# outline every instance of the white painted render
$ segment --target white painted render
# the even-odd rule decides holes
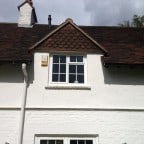
[[[23,86],[23,77],[20,63],[19,65],[15,64],[1,64],[0,67],[0,94],[1,92],[0,97],[0,107],[16,107],[20,106],[22,96]]]
[[[126,142],[128,144],[142,144],[144,140],[144,127],[143,123],[144,119],[144,68],[136,68],[132,69],[129,67],[112,67],[106,68],[101,65],[101,55],[93,54],[87,54],[87,83],[83,86],[77,87],[77,85],[73,86],[65,85],[61,86],[57,85],[52,85],[49,83],[50,53],[34,53],[34,63],[30,64],[27,69],[29,77],[29,83],[27,95],[25,120],[24,129],[24,135],[23,144],[35,144],[35,138],[42,136],[48,136],[52,134],[56,136],[60,135],[65,136],[74,135],[98,135],[99,144],[105,144],[109,143],[114,144],[121,144]],[[0,143],[5,144],[5,142],[12,144],[18,144],[18,138],[20,119],[20,110],[23,93],[24,80],[20,64],[0,64],[0,124]],[[48,56],[48,66],[41,66],[42,56]]]
[[[116,68],[118,67],[110,68],[106,68],[101,65],[100,55],[92,54],[87,54],[87,84],[81,89],[76,89],[76,87],[66,85],[62,88],[57,85],[58,88],[53,89],[51,88],[55,88],[49,83],[48,76],[50,64],[49,63],[49,53],[34,53],[34,67],[32,63],[28,69],[29,76],[30,82],[28,89],[27,103],[27,107],[46,108],[129,108],[144,108],[144,77],[143,72],[144,74],[144,69],[140,68],[130,69],[132,68]],[[23,76],[21,70],[21,66],[20,66],[14,65],[1,65],[0,78],[1,79],[0,86],[0,90],[2,94],[0,98],[0,106],[9,107],[21,107],[21,101],[23,86]],[[48,66],[46,67],[41,66],[41,58],[44,54],[48,56]],[[9,75],[9,70],[11,72]],[[34,76],[32,75],[34,71]]]

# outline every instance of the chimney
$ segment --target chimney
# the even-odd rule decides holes
[[[25,2],[24,2],[20,5],[18,7],[19,13],[18,26],[21,27],[32,27],[36,22],[37,24],[37,18],[34,7],[33,8],[33,4],[32,0],[25,0]]]
[[[48,23],[49,29],[51,26],[51,22],[52,20],[51,15],[48,15]]]
[[[32,0],[26,0],[32,7],[33,5],[33,4]]]

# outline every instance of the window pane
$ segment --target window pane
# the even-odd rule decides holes
[[[66,73],[66,64],[60,64],[60,73]]]
[[[84,75],[77,75],[77,79],[79,83],[84,83]]]
[[[70,74],[69,77],[69,83],[74,83],[76,80],[76,75],[74,75]]]
[[[84,65],[78,65],[77,68],[77,73],[84,73]]]
[[[91,140],[86,140],[86,144],[93,144],[93,141]]]
[[[70,140],[70,144],[77,144],[77,140]]]
[[[60,56],[60,63],[66,63],[66,56]]]
[[[60,82],[65,82],[66,80],[66,75],[64,74],[60,74]]]
[[[40,140],[40,144],[47,144],[47,140]]]
[[[58,73],[59,71],[59,64],[53,64],[53,73]]]
[[[55,144],[55,140],[50,140],[49,139],[48,144]]]
[[[52,81],[54,82],[58,82],[58,74],[53,74],[52,77]]]
[[[59,63],[59,56],[57,55],[53,55],[53,63]]]
[[[63,140],[56,140],[56,144],[63,144]]]
[[[83,62],[83,56],[77,56],[77,62]]]
[[[69,65],[69,73],[76,73],[76,65]]]
[[[78,140],[78,144],[85,144],[84,141],[85,140]]]
[[[76,62],[76,56],[70,56],[70,62]]]

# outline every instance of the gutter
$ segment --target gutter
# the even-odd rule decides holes
[[[24,62],[22,65],[22,70],[24,78],[24,88],[22,100],[21,112],[19,113],[21,113],[20,116],[20,124],[19,135],[18,144],[22,144],[23,142],[24,127],[25,115],[25,110],[26,102],[27,94],[28,80],[28,74],[26,69],[26,65]]]

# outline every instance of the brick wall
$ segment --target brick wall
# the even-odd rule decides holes
[[[25,129],[24,140],[24,144],[33,144],[34,142],[34,136],[37,134],[98,134],[99,136],[99,143],[102,144],[121,144],[125,142],[127,142],[127,144],[142,144],[144,140],[144,126],[143,122],[144,118],[144,112],[120,111],[64,111],[60,110],[54,111],[55,110],[47,111],[49,110],[45,110],[43,111],[27,111],[26,114]]]
[[[144,140],[144,126],[143,122],[144,118],[144,111],[139,112],[133,111],[82,111],[70,110],[72,111],[66,110],[28,110],[26,113],[25,127],[24,138],[24,144],[34,144],[35,136],[37,134],[47,135],[50,134],[87,134],[99,134],[99,144],[121,144],[125,142],[128,144],[142,144]],[[19,111],[9,110],[1,110],[0,113],[0,144],[5,144],[3,143],[8,142],[11,144],[17,144],[18,139],[19,121]]]
[[[0,144],[5,144],[5,142],[7,142],[11,144],[17,144],[18,140],[18,136],[19,124],[19,118],[20,114],[19,111],[13,110],[0,110]]]

